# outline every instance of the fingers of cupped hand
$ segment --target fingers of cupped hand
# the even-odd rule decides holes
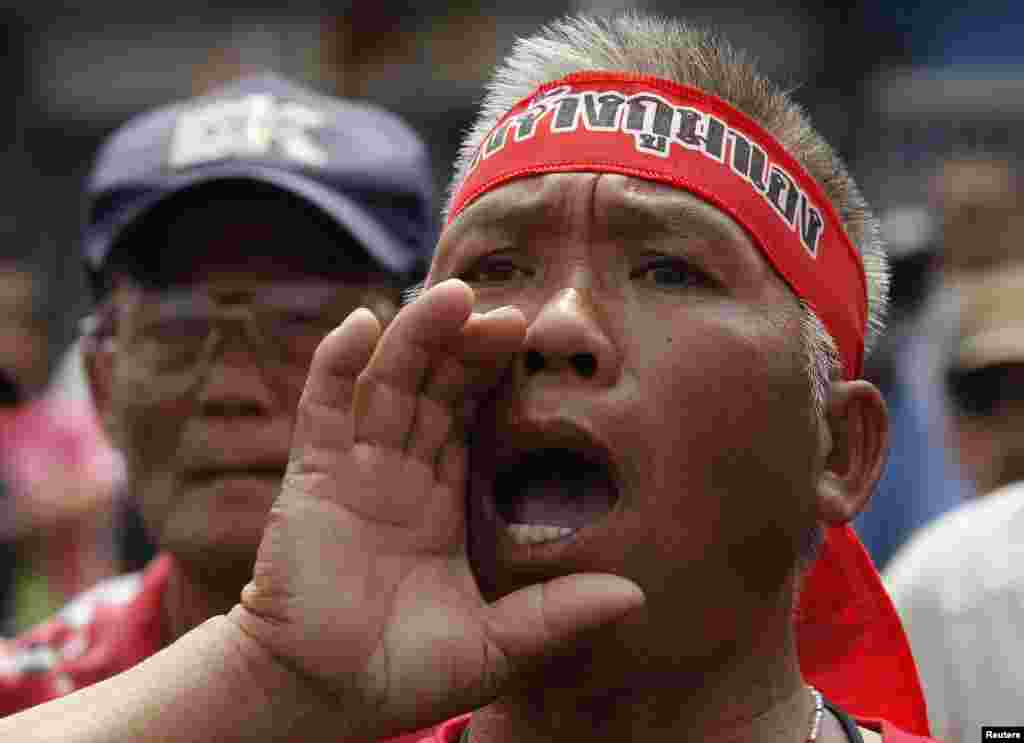
[[[353,411],[356,441],[404,451],[422,460],[436,463],[446,442],[459,435],[467,402],[495,384],[520,346],[525,335],[525,321],[517,310],[505,308],[483,315],[471,315],[472,292],[460,282],[445,282],[402,311],[381,340],[367,367],[356,383]]]
[[[452,281],[438,285],[401,311],[385,332],[367,365],[357,380],[352,410],[356,440],[395,449],[404,447],[416,410],[416,398],[439,353],[457,336],[472,312],[473,293],[464,283]]]
[[[417,301],[403,309],[383,334],[378,320],[366,309],[356,310],[322,342],[314,358],[300,405],[294,441],[308,457],[319,459],[319,453],[349,450],[356,442],[403,452],[432,465],[440,480],[457,479],[460,466],[463,424],[482,396],[496,384],[523,342],[526,321],[518,310],[505,307],[480,315],[472,314],[473,291],[461,281],[447,281],[432,288]]]
[[[348,449],[354,441],[354,418],[352,414],[356,395],[357,380],[377,354],[379,364],[386,362],[380,356],[382,329],[379,320],[367,308],[359,308],[353,312],[321,342],[313,358],[299,406],[295,437],[296,443],[327,444],[334,448]],[[427,308],[440,320],[448,319],[448,324],[461,325],[469,314],[473,299],[471,290],[463,284],[459,286],[447,286],[430,296]],[[401,335],[416,335],[421,326],[425,325],[422,312],[413,313],[403,312],[401,324],[396,319],[389,330],[392,348],[408,349],[408,344],[394,343],[395,329]],[[384,365],[401,366],[402,360],[391,359]]]
[[[435,363],[426,375],[417,397],[415,415],[404,446],[410,455],[428,461],[440,462],[446,442],[458,444],[464,440],[465,429],[481,398],[496,385],[522,343],[521,315],[514,311],[497,310],[486,315],[470,317],[458,338],[438,355]]]
[[[295,439],[297,443],[315,442],[345,449],[351,445],[353,437],[351,416],[347,414],[351,410],[357,378],[366,366],[381,336],[381,325],[373,313],[365,308],[359,308],[351,313],[340,326],[332,331],[321,343],[314,356],[300,402],[296,424]]]

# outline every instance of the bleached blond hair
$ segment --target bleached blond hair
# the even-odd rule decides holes
[[[757,121],[796,158],[825,191],[864,263],[868,288],[868,324],[865,343],[868,350],[883,329],[888,292],[888,269],[879,224],[847,170],[829,144],[814,130],[805,111],[782,89],[758,73],[750,59],[717,34],[679,20],[629,13],[606,18],[583,16],[568,17],[548,24],[533,36],[518,40],[512,52],[495,71],[476,121],[461,144],[445,209],[446,217],[455,192],[466,177],[470,162],[483,140],[509,109],[543,84],[579,71],[598,70],[650,75],[703,90],[722,99]],[[820,413],[829,381],[837,377],[841,366],[833,339],[809,307],[801,302],[805,309],[804,334],[815,404]]]

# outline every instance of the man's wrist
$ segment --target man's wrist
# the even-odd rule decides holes
[[[223,741],[278,740],[328,741],[334,743],[339,740],[337,725],[330,726],[331,711],[320,697],[310,692],[300,677],[277,659],[236,621],[237,608],[229,615],[212,617],[128,673],[144,670],[147,674],[140,684],[152,686],[155,698],[162,698],[167,709],[177,713],[158,712],[159,716],[173,723],[175,714],[180,716],[176,723],[194,726],[205,732],[203,739]],[[165,683],[168,677],[178,679],[177,683]]]
[[[209,635],[203,640],[211,644],[218,668],[209,670],[209,682],[215,685],[213,691],[219,700],[232,704],[243,698],[251,708],[244,722],[245,732],[250,736],[256,733],[269,739],[286,734],[305,741],[329,741],[335,743],[340,739],[342,714],[327,697],[298,672],[279,659],[246,630],[240,614],[247,610],[237,605],[228,615],[211,618],[201,626]]]

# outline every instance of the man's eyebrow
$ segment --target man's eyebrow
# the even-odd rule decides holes
[[[740,280],[749,281],[772,270],[769,262],[758,248],[755,239],[727,213],[689,193],[674,198],[672,194],[633,192],[615,200],[613,209],[609,212],[606,228],[610,234],[632,245],[642,245],[646,239],[653,241],[663,250],[700,261],[704,269],[727,287]]]
[[[470,205],[443,231],[432,266],[438,278],[444,278],[465,253],[467,244],[479,246],[481,242],[508,242],[514,236],[545,222],[547,210],[542,207],[537,209],[537,200],[528,193],[522,198],[508,198],[496,199],[488,194]],[[424,291],[425,285],[421,282],[402,291],[403,306],[414,301]],[[517,184],[513,184],[508,188],[515,188]],[[443,244],[446,248],[441,250]]]
[[[724,214],[716,214],[709,205],[707,210],[701,204],[682,199],[662,198],[650,199],[635,195],[617,199],[608,217],[609,228],[626,230],[635,235],[638,230],[651,234],[668,234],[680,237],[717,238],[735,238],[744,232],[741,227],[733,224]]]
[[[447,229],[459,240],[465,235],[481,231],[490,232],[508,232],[515,233],[546,222],[557,207],[546,199],[548,188],[526,182],[532,179],[510,184],[501,190],[511,189],[501,198],[494,198],[492,194],[485,194],[477,201],[469,205]]]

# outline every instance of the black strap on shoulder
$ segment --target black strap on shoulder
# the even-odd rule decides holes
[[[850,743],[865,743],[858,727],[848,714],[827,700],[823,700],[825,708],[829,710],[836,718],[839,722]]]

